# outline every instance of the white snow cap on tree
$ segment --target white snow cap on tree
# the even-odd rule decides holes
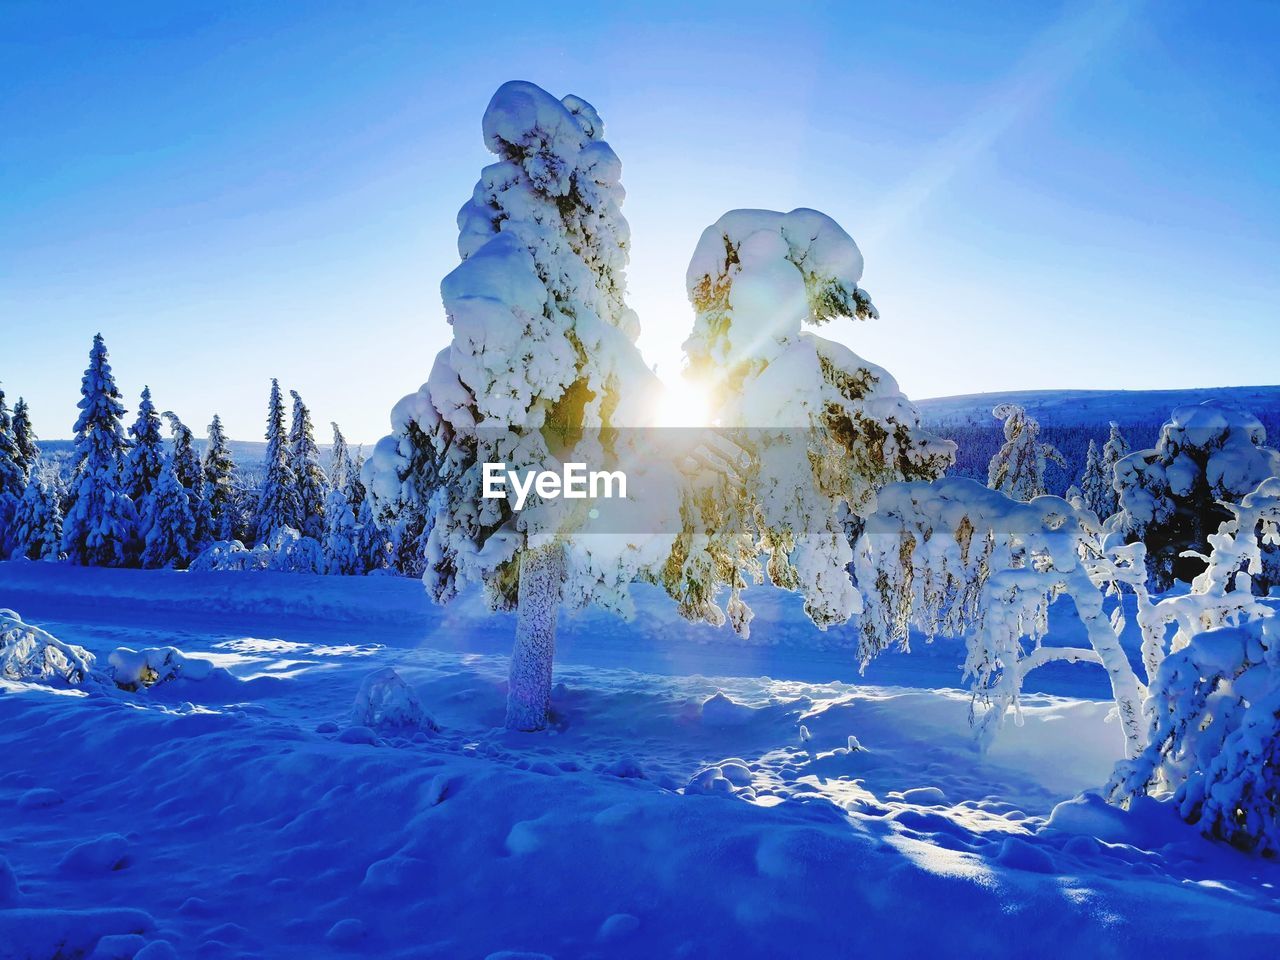
[[[875,505],[875,491],[888,481],[939,477],[953,460],[954,445],[923,432],[918,413],[885,370],[867,362],[841,344],[801,331],[804,324],[820,325],[836,317],[871,318],[878,316],[868,295],[859,287],[864,259],[851,237],[834,220],[815,210],[733,210],[703,232],[686,275],[687,292],[696,311],[694,331],[685,344],[690,375],[709,386],[720,421],[750,457],[743,498],[726,489],[694,493],[684,507],[696,530],[681,537],[663,578],[685,615],[719,624],[725,618],[713,598],[721,585],[729,587],[729,620],[746,635],[751,614],[739,595],[747,580],[757,576],[755,555],[764,551],[773,583],[805,594],[807,614],[821,627],[847,620],[861,605],[849,573],[851,534]]]

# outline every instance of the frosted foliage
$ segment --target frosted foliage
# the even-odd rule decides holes
[[[988,469],[988,486],[1017,500],[1028,501],[1046,493],[1044,478],[1047,462],[1051,460],[1065,467],[1064,458],[1054,446],[1039,441],[1040,424],[1020,406],[1013,404],[1002,404],[993,409],[993,415],[1004,422],[1004,442],[1000,450],[993,456]]]
[[[17,498],[21,496],[25,481],[22,455],[14,432],[12,420],[5,397],[4,391],[0,388],[0,499],[7,497]],[[0,530],[0,539],[4,531]]]
[[[1136,577],[1132,558],[1102,556],[1098,548],[1100,532],[1094,517],[1055,497],[1040,497],[1025,504],[964,478],[949,478],[932,483],[900,483],[881,489],[877,508],[855,548],[854,566],[866,601],[860,621],[860,656],[864,664],[891,646],[907,649],[912,628],[931,638],[940,635],[964,637],[966,644],[965,676],[974,682],[974,723],[982,743],[988,743],[1010,712],[1020,721],[1019,700],[1024,677],[1035,668],[1052,661],[1099,662],[1108,673],[1129,757],[1143,746],[1141,687],[1119,643],[1120,624],[1103,615],[1104,592]],[[1044,647],[1052,601],[1069,595],[1087,632],[1089,647]]]
[[[530,83],[513,82],[502,85],[486,109],[482,125],[485,143],[500,159],[483,170],[471,198],[458,214],[460,265],[441,281],[441,294],[454,338],[436,358],[427,383],[393,408],[391,435],[380,440],[362,475],[378,520],[397,538],[398,554],[418,549],[429,593],[440,602],[450,600],[464,582],[481,582],[492,605],[509,608],[516,602],[519,554],[528,539],[548,534],[546,514],[535,502],[516,516],[505,501],[481,499],[482,463],[504,461],[509,469],[546,468],[560,460],[608,467],[627,458],[626,438],[602,442],[598,427],[645,425],[656,383],[633,344],[639,324],[624,299],[629,230],[621,212],[620,162],[602,138],[603,126],[596,111],[577,96],[560,101]],[[630,607],[625,585],[663,560],[671,538],[582,536],[556,527],[565,547],[564,600],[572,606],[595,602],[623,611]],[[670,490],[675,486],[652,478],[663,464],[635,463],[631,489]],[[547,438],[558,440],[554,457]]]
[[[685,517],[696,532],[681,537],[662,578],[685,615],[718,624],[727,619],[714,598],[721,587],[729,588],[727,618],[741,634],[748,635],[751,613],[740,592],[760,572],[754,556],[763,551],[772,582],[804,594],[806,614],[821,628],[846,621],[859,607],[859,597],[848,570],[852,557],[849,534],[875,506],[876,489],[891,481],[939,477],[953,460],[954,446],[921,430],[918,413],[888,373],[841,345],[801,330],[837,317],[876,317],[869,297],[858,286],[864,262],[856,244],[834,221],[815,210],[785,212],[732,210],[704,232],[687,271],[687,289],[696,313],[694,332],[685,344],[691,375],[704,381],[715,398],[719,421],[743,448],[742,493],[713,478],[714,489],[693,490],[686,496]]]
[[[208,428],[208,443],[202,467],[203,487],[208,516],[209,536],[215,541],[234,540],[237,532],[236,513],[235,466],[220,417],[215,414]]]
[[[1126,542],[1141,541],[1146,544],[1153,589],[1167,590],[1176,579],[1190,581],[1203,567],[1203,561],[1185,555],[1187,551],[1207,553],[1209,538],[1230,515],[1224,504],[1235,503],[1269,477],[1280,475],[1280,452],[1265,446],[1266,435],[1262,424],[1251,414],[1215,400],[1176,409],[1162,429],[1155,448],[1135,452],[1116,463],[1114,483],[1121,503],[1113,528],[1115,538]]]
[[[0,679],[12,681],[30,681],[60,685],[79,685],[90,679],[94,658],[92,654],[82,648],[61,641],[39,628],[23,622],[17,613],[9,609],[0,609]]]
[[[148,499],[148,510],[145,520],[145,535],[141,561],[142,566],[150,568],[164,568],[185,567],[196,553],[196,523],[191,507],[191,498],[187,490],[180,484],[172,456],[165,464],[152,494]]]
[[[161,419],[152,400],[149,388],[143,387],[136,420],[128,431],[131,439],[122,474],[122,489],[131,498],[140,514],[146,511],[146,502],[154,490],[165,460],[165,451],[161,428]]]
[[[112,680],[119,689],[133,691],[180,679],[198,681],[207,679],[215,668],[211,661],[190,657],[174,647],[155,647],[136,650],[126,647],[119,647],[110,653],[108,657]]]

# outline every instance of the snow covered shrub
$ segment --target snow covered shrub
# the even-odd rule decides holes
[[[436,602],[448,602],[468,581],[481,583],[490,605],[519,613],[508,695],[508,727],[537,730],[547,724],[557,608],[595,603],[626,612],[627,585],[663,561],[671,538],[581,536],[579,522],[538,501],[517,512],[506,500],[481,497],[482,464],[501,461],[510,471],[540,470],[565,462],[583,462],[605,470],[626,455],[627,437],[611,428],[644,423],[655,381],[634,345],[639,322],[624,300],[629,229],[621,213],[620,161],[602,137],[604,127],[594,108],[576,96],[557,100],[532,83],[503,84],[487,107],[482,124],[485,144],[500,159],[486,168],[458,218],[460,265],[444,279],[440,289],[453,334],[451,345],[437,356],[427,383],[392,410],[392,434],[380,441],[364,472],[380,521],[402,524],[411,534],[421,516],[426,586]],[[638,463],[628,469],[639,475],[663,465]]]
[[[1057,497],[1042,496],[1024,504],[966,478],[948,478],[932,483],[903,483],[886,486],[856,548],[854,562],[865,601],[860,620],[860,657],[864,665],[891,645],[908,650],[911,628],[932,638],[938,635],[964,637],[966,644],[965,678],[973,680],[975,722],[981,742],[989,743],[1011,708],[1017,718],[1021,688],[1027,673],[1052,661],[1099,663],[1108,673],[1129,756],[1135,756],[1145,743],[1142,715],[1142,690],[1119,642],[1121,623],[1103,614],[1105,592],[1140,575],[1126,559],[1102,556],[1096,518]],[[1069,595],[1087,632],[1089,647],[1045,646],[1052,602]]]
[[[8,609],[0,609],[0,678],[13,681],[28,681],[77,686],[91,678],[94,659],[92,654],[80,647],[63,642],[37,627],[24,623],[15,611]]]
[[[387,667],[370,673],[362,683],[352,708],[352,723],[375,730],[388,727],[407,729],[439,730],[438,725],[424,710],[415,692],[399,675],[394,669]]]
[[[323,549],[318,542],[302,536],[294,528],[285,527],[277,530],[270,540],[249,549],[238,541],[222,541],[211,544],[190,563],[189,569],[196,572],[260,571],[291,573],[324,573]]]
[[[850,577],[851,541],[876,503],[876,489],[891,481],[933,479],[951,464],[955,446],[921,430],[919,415],[889,374],[838,344],[802,330],[838,317],[867,319],[879,316],[860,286],[864,260],[854,240],[829,217],[812,209],[787,212],[732,210],[703,232],[686,273],[686,289],[697,314],[693,331],[685,344],[690,376],[708,386],[721,425],[750,462],[743,478],[715,476],[710,489],[692,489],[684,501],[685,528],[664,570],[663,581],[687,618],[725,622],[715,597],[723,586],[729,589],[728,615],[736,630],[747,636],[751,614],[740,595],[750,579],[760,580],[758,554],[765,553],[769,578],[778,586],[803,593],[807,615],[821,628],[847,620],[857,607],[856,588]]]
[[[1254,416],[1235,407],[1212,400],[1202,404],[1178,407],[1163,427],[1155,448],[1132,453],[1116,463],[1114,482],[1121,506],[1113,523],[1113,537],[1122,542],[1142,541],[1146,546],[1153,590],[1168,591],[1176,579],[1189,582],[1203,569],[1210,536],[1231,516],[1227,505],[1235,503],[1269,477],[1280,476],[1280,452],[1265,446],[1266,430]],[[1277,579],[1275,546],[1265,548],[1267,569],[1259,571],[1256,577],[1263,590]]]
[[[190,657],[174,647],[159,647],[136,650],[126,647],[118,647],[107,657],[111,668],[111,678],[118,688],[128,691],[134,691],[181,678],[196,681],[207,679],[216,668],[211,661]]]
[[[1280,541],[1280,478],[1271,478],[1236,504],[1224,505],[1232,517],[1209,539],[1213,549],[1204,571],[1194,580],[1190,594],[1167,597],[1139,613],[1150,632],[1162,635],[1170,624],[1176,625],[1170,653],[1159,665],[1146,705],[1150,726],[1147,749],[1137,758],[1119,765],[1110,787],[1112,800],[1126,805],[1140,795],[1173,798],[1183,819],[1200,824],[1203,833],[1270,856],[1280,855],[1280,623],[1273,606],[1254,596],[1252,580],[1263,568],[1264,544]]]
[[[1040,424],[1021,407],[1010,402],[994,407],[993,416],[1003,421],[1004,443],[1001,448],[993,457],[988,468],[988,486],[1016,500],[1027,501],[1046,493],[1044,477],[1047,462],[1051,460],[1065,467],[1065,461],[1055,446],[1039,441]]]

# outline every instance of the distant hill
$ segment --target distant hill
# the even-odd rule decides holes
[[[1099,426],[1106,428],[1112,419],[1124,424],[1163,423],[1176,406],[1201,403],[1212,398],[1232,403],[1253,413],[1265,422],[1268,417],[1280,417],[1280,385],[1142,391],[1054,390],[989,393],[937,398],[915,401],[928,426],[934,429],[959,425],[979,425],[993,421],[992,410],[999,403],[1011,402],[1022,406],[1044,425],[1065,426]]]
[[[1280,444],[1280,385],[1172,390],[1131,391],[1061,390],[1001,392],[937,398],[915,401],[927,428],[958,443],[957,461],[952,474],[986,481],[988,463],[1003,442],[1002,424],[992,416],[993,407],[1008,401],[1022,406],[1042,424],[1042,440],[1057,446],[1069,464],[1066,469],[1050,464],[1045,480],[1051,493],[1061,494],[1081,477],[1090,438],[1101,444],[1108,437],[1110,421],[1116,421],[1135,450],[1153,446],[1161,427],[1175,407],[1215,399],[1237,405],[1253,413],[1265,425],[1271,444]]]

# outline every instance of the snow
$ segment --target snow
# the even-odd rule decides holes
[[[0,598],[45,632],[107,661],[112,650],[173,647],[229,672],[235,683],[173,683],[86,696],[43,683],[0,681],[0,804],[24,809],[0,825],[0,957],[131,956],[479,957],[538,954],[553,957],[951,955],[957,947],[1000,955],[1034,941],[1038,955],[1268,956],[1280,934],[1276,864],[1206,840],[1149,797],[1123,811],[1083,792],[1103,785],[1123,747],[1107,703],[1070,694],[1104,696],[1107,682],[1096,666],[1037,670],[1049,692],[1022,691],[1023,725],[1007,728],[984,755],[973,748],[967,693],[955,688],[964,651],[941,639],[908,657],[884,656],[855,684],[852,627],[821,633],[800,618],[798,597],[761,587],[752,644],[678,620],[655,589],[637,590],[638,617],[631,625],[588,611],[562,628],[551,729],[535,736],[501,730],[511,617],[490,614],[475,594],[436,609],[412,580],[248,573],[182,573],[0,563]],[[441,729],[423,736],[353,723],[349,709],[372,674],[408,689]]]

